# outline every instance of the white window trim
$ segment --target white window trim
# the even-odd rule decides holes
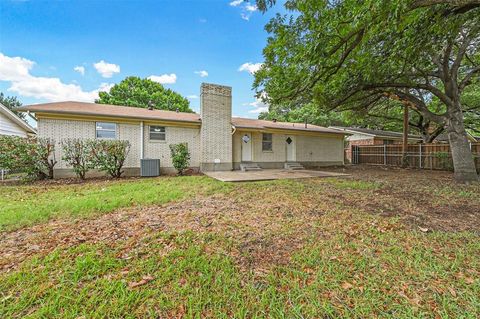
[[[166,126],[158,125],[150,125],[149,124],[147,133],[148,135],[148,141],[154,143],[166,143],[167,141],[167,128]],[[164,136],[165,134],[165,139],[163,140],[159,140],[151,139],[150,132],[151,134],[151,127],[163,127],[165,129]]]
[[[273,133],[262,133],[262,137],[261,142],[262,152],[269,153],[273,153]],[[263,143],[266,142],[270,142],[271,144],[271,149],[269,150],[264,150]],[[264,134],[270,134],[271,138],[271,140],[269,141],[264,141],[263,136],[264,138]]]
[[[116,140],[118,137],[118,123],[112,122],[108,122],[96,121],[95,124],[95,139],[104,140]],[[115,126],[115,137],[113,138],[98,137],[97,134],[98,128],[97,130],[98,123],[105,123],[114,124]],[[108,130],[102,129],[100,131],[110,131],[112,130]]]

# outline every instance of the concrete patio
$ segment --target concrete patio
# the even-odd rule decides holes
[[[258,171],[219,171],[205,172],[205,175],[225,182],[236,182],[259,181],[269,180],[286,179],[315,178],[316,177],[342,177],[349,176],[349,174],[312,170],[296,170],[274,169],[265,169]]]

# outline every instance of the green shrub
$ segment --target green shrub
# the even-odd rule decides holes
[[[63,154],[62,158],[67,164],[71,166],[76,175],[81,179],[85,179],[85,175],[90,169],[94,168],[94,160],[91,149],[91,140],[79,139],[66,139],[62,141]]]
[[[123,173],[122,169],[125,161],[130,149],[130,142],[123,140],[94,140],[90,142],[90,146],[93,159],[93,163],[94,167],[109,174],[112,177],[117,178],[121,177],[122,173]]]
[[[8,170],[19,171],[26,173],[27,179],[34,179],[53,178],[53,169],[56,163],[54,152],[55,141],[48,139],[23,138],[14,136],[0,136],[0,148],[3,152],[0,152],[0,168]]]
[[[187,143],[181,143],[177,144],[172,144],[170,145],[171,157],[174,168],[176,169],[179,175],[183,175],[184,171],[189,167],[190,155]]]

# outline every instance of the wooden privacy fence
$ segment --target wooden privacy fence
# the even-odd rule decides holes
[[[453,163],[449,144],[409,144],[407,150],[407,166],[414,168],[448,170],[453,170]],[[379,165],[402,166],[402,144],[391,144],[389,145],[353,145],[351,149],[351,160],[352,164],[374,164]],[[471,148],[477,170],[480,171],[480,143],[470,143]]]

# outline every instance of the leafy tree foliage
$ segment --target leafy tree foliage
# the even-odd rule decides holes
[[[180,143],[176,144],[172,144],[170,145],[171,157],[174,168],[176,169],[179,175],[183,175],[184,171],[189,167],[190,155],[187,143]]]
[[[1,91],[0,94],[0,103],[7,107],[9,109],[22,119],[25,120],[25,114],[16,110],[18,107],[22,106],[22,104],[18,99],[17,97],[13,96],[12,97],[6,96]]]
[[[460,181],[479,181],[466,135],[464,119],[465,106],[462,102],[464,94],[472,84],[477,81],[480,70],[480,8],[477,1],[405,1],[369,0],[365,1],[347,0],[340,1],[290,0],[285,5],[293,13],[288,15],[278,15],[265,27],[271,35],[264,50],[265,62],[260,70],[255,73],[255,86],[261,96],[266,96],[272,105],[303,105],[312,102],[329,110],[345,110],[375,112],[376,107],[385,107],[390,99],[416,110],[425,120],[445,128],[451,144],[456,179]]]
[[[120,178],[123,173],[122,169],[124,165],[125,161],[130,149],[130,145],[129,141],[121,140],[92,140],[90,143],[91,152],[93,157],[93,167],[97,168],[101,171],[105,172],[114,178]]]
[[[133,76],[131,76],[126,78],[119,83],[114,85],[108,92],[103,91],[99,93],[99,98],[95,102],[95,103],[130,106],[144,108],[151,106],[156,109],[185,112],[194,112],[190,109],[188,99],[173,91],[174,90],[164,88],[162,84],[153,81],[147,78],[143,79]]]

